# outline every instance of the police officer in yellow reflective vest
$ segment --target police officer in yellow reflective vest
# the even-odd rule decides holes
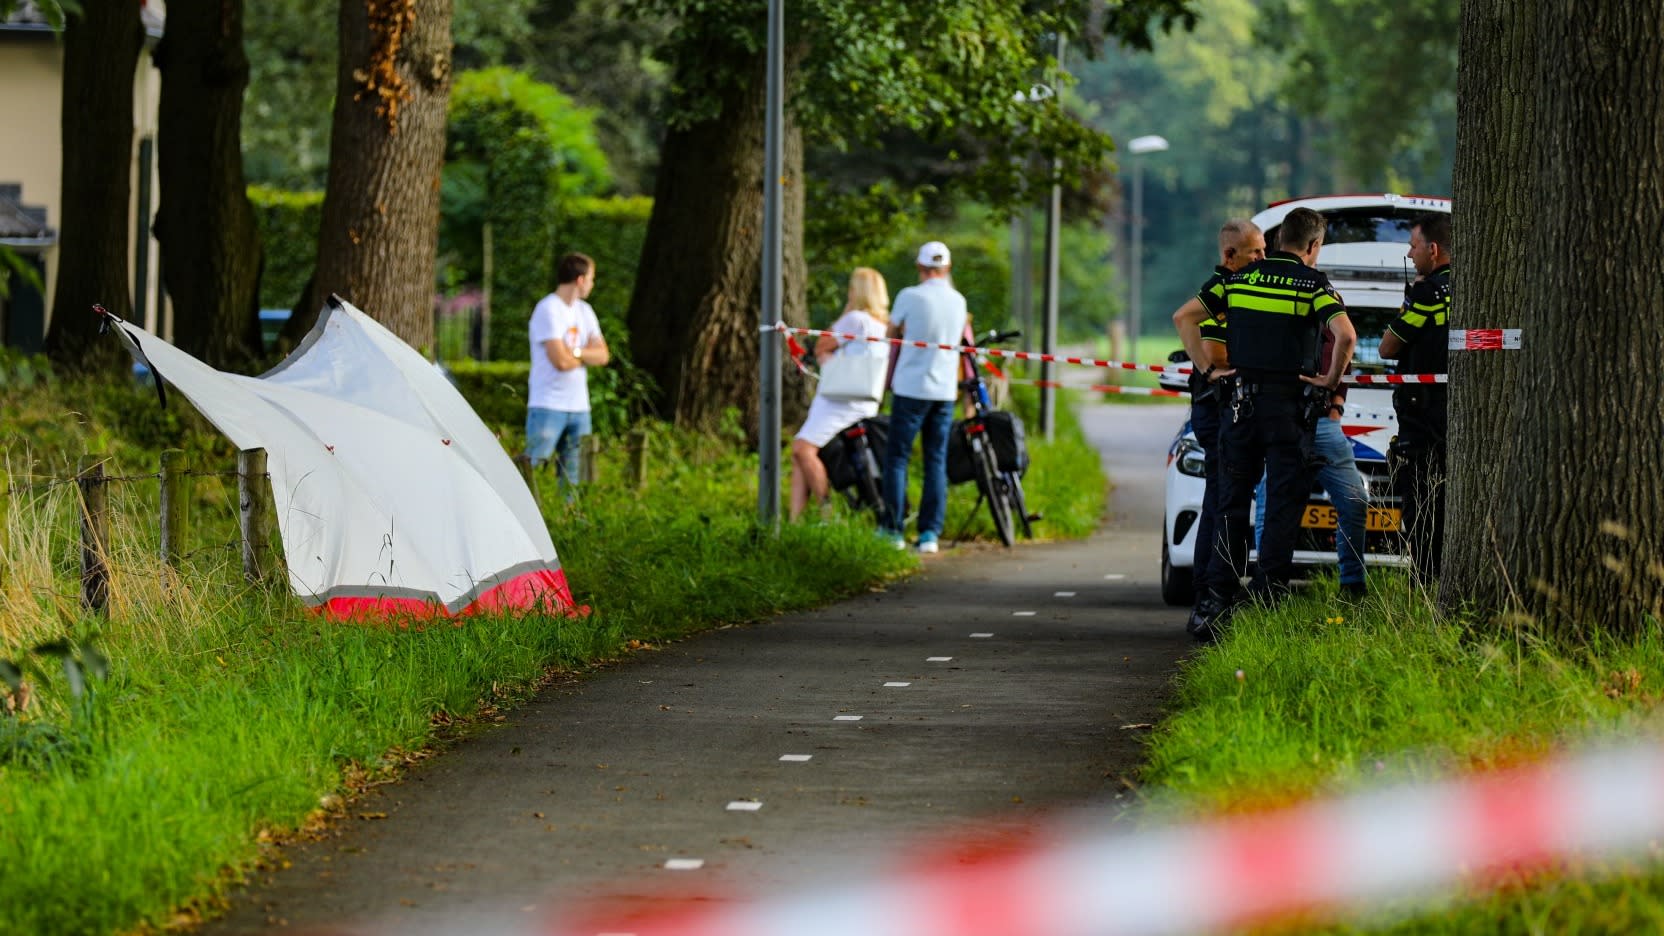
[[[1391,450],[1393,488],[1402,509],[1401,528],[1417,581],[1425,585],[1439,575],[1444,523],[1443,479],[1446,441],[1447,388],[1443,385],[1415,384],[1395,388],[1393,399],[1399,428]],[[1379,354],[1385,359],[1398,361],[1400,374],[1447,374],[1448,352],[1448,312],[1451,299],[1451,219],[1447,213],[1428,213],[1412,226],[1409,256],[1419,276],[1407,289],[1401,312],[1382,337]]]
[[[1224,373],[1228,366],[1225,349],[1225,315],[1222,283],[1224,278],[1265,257],[1264,234],[1250,220],[1232,219],[1223,223],[1218,236],[1220,263],[1195,295],[1174,313],[1173,320],[1193,368],[1189,384],[1192,397],[1191,428],[1204,453],[1204,495],[1196,525],[1196,537],[1192,571],[1197,600],[1205,594],[1203,587],[1213,555],[1219,496],[1222,488],[1220,443],[1222,383],[1209,378]]]
[[[1258,568],[1245,597],[1270,602],[1286,591],[1293,572],[1293,553],[1309,479],[1305,463],[1315,422],[1327,411],[1333,391],[1350,362],[1357,336],[1342,302],[1325,275],[1313,268],[1326,231],[1325,218],[1310,209],[1296,208],[1284,218],[1276,235],[1277,247],[1263,259],[1224,279],[1219,288],[1227,311],[1226,346],[1234,385],[1227,401],[1222,432],[1223,478],[1214,560],[1209,567],[1206,595],[1187,624],[1197,641],[1212,641],[1243,594],[1241,584],[1251,532],[1250,507],[1262,472],[1267,484],[1266,524],[1260,544]],[[1336,338],[1328,368],[1318,367],[1319,335],[1326,325]]]

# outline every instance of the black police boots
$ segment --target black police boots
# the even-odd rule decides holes
[[[1205,645],[1213,643],[1217,640],[1229,618],[1230,608],[1225,602],[1219,600],[1210,593],[1199,598],[1186,624],[1186,629],[1196,642]]]

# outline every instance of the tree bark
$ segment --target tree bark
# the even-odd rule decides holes
[[[763,234],[763,177],[766,91],[764,54],[759,50],[752,70],[755,79],[726,93],[719,116],[666,135],[654,199],[628,319],[633,360],[654,377],[660,389],[660,413],[684,428],[713,429],[727,408],[738,408],[750,433],[756,433],[759,407],[759,340],[779,341],[776,335],[759,336]],[[803,142],[788,105],[783,140],[783,309],[769,317],[798,325],[806,324],[805,297]],[[785,420],[794,422],[803,412],[805,388],[797,369],[785,362]]]
[[[134,78],[144,36],[137,3],[96,2],[83,4],[81,13],[69,18],[64,34],[64,68],[61,130],[63,161],[60,234],[53,314],[44,349],[56,364],[76,371],[115,366],[127,357],[117,342],[99,336],[100,319],[90,311],[95,302],[123,319],[131,316],[130,247],[132,240],[130,212],[133,159],[133,112]]]
[[[310,307],[285,328],[285,337],[296,338],[310,328],[325,297],[340,294],[419,350],[431,347],[440,186],[451,72],[451,0],[341,0],[338,86],[332,128],[329,170]]]
[[[243,0],[175,0],[169,6],[164,36],[154,55],[163,80],[159,112],[158,146],[162,196],[155,225],[162,246],[163,278],[174,306],[174,343],[217,368],[227,369],[251,362],[262,350],[257,313],[261,247],[252,206],[247,197],[241,152],[241,112],[250,67],[243,48]]]
[[[1462,4],[1458,86],[1459,132],[1454,184],[1456,230],[1454,328],[1521,327],[1520,351],[1452,352],[1449,512],[1441,605],[1522,613],[1558,635],[1584,636],[1592,630],[1637,633],[1646,616],[1664,611],[1664,447],[1664,372],[1655,361],[1664,345],[1664,274],[1657,257],[1657,233],[1664,228],[1664,111],[1657,106],[1664,70],[1655,39],[1664,28],[1664,1],[1518,4],[1508,0],[1467,0]]]

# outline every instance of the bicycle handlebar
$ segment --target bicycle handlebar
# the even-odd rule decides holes
[[[972,343],[978,346],[985,346],[997,344],[1012,340],[1021,336],[1022,332],[1018,330],[1005,331],[991,330],[978,340],[973,337]],[[962,345],[967,343],[963,340]]]

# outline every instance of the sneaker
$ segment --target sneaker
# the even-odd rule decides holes
[[[920,535],[917,545],[917,551],[921,554],[935,554],[939,552],[938,536],[932,533],[925,533]]]
[[[880,532],[880,535],[883,540],[898,550],[904,550],[906,547],[905,537],[899,532],[885,530]]]

